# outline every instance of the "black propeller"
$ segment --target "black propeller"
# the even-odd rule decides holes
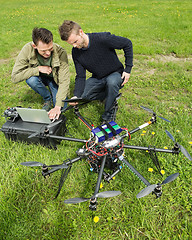
[[[138,193],[136,197],[138,198],[142,198],[142,197],[146,196],[152,192],[156,190],[156,188],[161,188],[161,186],[170,182],[171,182],[176,179],[179,175],[179,173],[175,173],[169,176],[160,184],[159,183],[157,184],[150,185],[145,188]]]
[[[114,197],[122,193],[120,192],[122,191],[104,191],[106,192],[101,192],[94,195],[90,198],[83,198],[85,197],[75,198],[70,199],[63,201],[67,204],[75,204],[88,201],[89,200],[97,198],[105,198]]]
[[[190,155],[184,147],[178,143],[177,144],[174,138],[171,133],[166,130],[165,131],[166,133],[170,138],[179,148],[186,158],[187,158],[192,161],[192,157]]]
[[[68,168],[67,164],[64,163],[59,165],[52,165],[46,166],[45,164],[38,162],[33,161],[29,161],[27,162],[22,162],[21,165],[29,167],[39,167],[37,166],[47,167],[59,169]]]
[[[154,111],[146,107],[142,106],[139,106],[142,108],[147,111],[151,113],[155,116],[156,116],[156,114]],[[163,120],[164,120],[168,122],[172,122],[168,120],[163,117],[159,116],[156,117],[158,117],[162,119]]]

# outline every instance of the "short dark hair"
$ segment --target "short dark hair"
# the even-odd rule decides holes
[[[48,44],[52,41],[53,41],[53,36],[52,32],[47,29],[43,28],[39,28],[35,27],[32,32],[32,37],[33,43],[37,46],[39,41],[43,41],[41,42]]]
[[[73,21],[67,20],[65,20],[61,26],[59,28],[59,32],[60,36],[63,41],[67,41],[73,31],[77,34],[79,33],[79,31],[81,28],[79,24]]]

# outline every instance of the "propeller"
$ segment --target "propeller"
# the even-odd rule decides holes
[[[122,193],[120,192],[122,191],[104,191],[106,192],[101,192],[94,195],[90,198],[83,198],[85,197],[75,198],[70,199],[63,201],[67,204],[75,204],[88,201],[89,200],[96,198],[105,198],[114,197]]]
[[[138,198],[142,198],[142,197],[146,196],[157,189],[159,190],[160,189],[162,185],[169,183],[176,179],[179,175],[179,173],[175,173],[169,176],[160,184],[159,183],[157,184],[150,185],[145,188],[138,193],[136,197]]]
[[[186,158],[187,158],[192,161],[192,157],[190,155],[184,147],[178,143],[177,144],[174,138],[171,133],[166,130],[165,131],[166,133],[170,138],[179,148]]]
[[[142,106],[140,106],[140,107],[149,112],[156,116],[156,115],[156,113],[152,110],[146,107]],[[166,118],[159,116],[156,117],[158,117],[162,119],[163,120],[168,121],[166,122],[171,122],[171,121],[166,119]]]
[[[64,163],[59,165],[51,165],[47,166],[44,164],[40,162],[30,161],[26,162],[22,162],[21,165],[29,167],[36,167],[40,166],[45,167],[49,167],[59,169],[68,168],[67,164]]]

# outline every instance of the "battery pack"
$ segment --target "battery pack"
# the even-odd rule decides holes
[[[122,132],[122,130],[120,126],[116,123],[114,121],[110,121],[112,122],[107,123],[97,127],[97,128],[92,129],[92,131],[91,131],[93,135],[96,139],[97,142],[102,142],[114,136],[115,136],[121,132]]]

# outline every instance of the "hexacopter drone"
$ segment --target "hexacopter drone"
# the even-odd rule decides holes
[[[173,149],[163,149],[149,146],[147,147],[128,145],[124,144],[125,137],[129,141],[132,134],[156,122],[158,117],[166,121],[170,122],[170,121],[158,115],[149,108],[142,106],[141,107],[152,114],[151,120],[130,131],[125,128],[121,128],[115,121],[107,122],[95,128],[81,115],[77,106],[69,106],[68,108],[74,108],[74,114],[90,129],[90,138],[87,140],[61,136],[56,136],[49,134],[49,130],[47,127],[42,133],[31,134],[34,136],[43,135],[47,138],[51,138],[61,140],[80,142],[84,143],[84,146],[76,151],[77,157],[69,160],[65,160],[62,164],[46,166],[48,165],[38,162],[23,162],[21,165],[33,167],[42,166],[42,175],[45,177],[61,169],[62,171],[58,190],[56,196],[58,196],[69,172],[70,172],[72,165],[79,160],[86,159],[90,166],[92,171],[98,173],[98,177],[95,190],[92,196],[87,198],[81,197],[69,199],[64,201],[67,204],[74,204],[88,201],[90,202],[89,207],[90,210],[96,210],[97,204],[97,198],[107,198],[116,196],[122,193],[119,191],[109,191],[99,192],[102,178],[108,182],[114,178],[121,170],[121,163],[127,166],[147,187],[138,193],[136,197],[141,198],[151,193],[155,194],[158,199],[162,194],[162,185],[169,183],[179,176],[179,173],[175,173],[166,178],[162,183],[152,184],[152,185],[124,158],[124,149],[130,149],[148,151],[158,171],[162,176],[160,165],[156,154],[157,152],[166,153],[178,154],[182,152],[188,160],[192,160],[191,156],[183,146],[176,142],[172,135],[166,130],[167,135],[173,140],[174,144]],[[68,102],[85,102],[81,104],[87,103],[86,100],[80,99],[69,99]],[[56,122],[52,124],[59,124]],[[117,104],[116,109],[117,111]]]

